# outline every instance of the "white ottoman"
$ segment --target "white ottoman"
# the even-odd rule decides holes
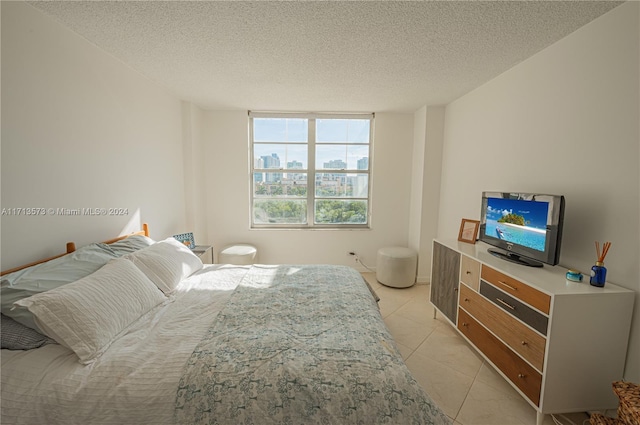
[[[378,250],[376,268],[376,279],[382,284],[390,287],[399,288],[406,288],[415,284],[417,271],[417,254],[413,249],[402,247],[386,247]]]
[[[225,247],[223,250],[221,250],[218,256],[218,263],[221,264],[248,265],[256,263],[257,259],[257,249],[255,246],[247,244],[236,244]]]

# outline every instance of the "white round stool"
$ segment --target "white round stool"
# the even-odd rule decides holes
[[[381,284],[396,288],[406,288],[415,284],[417,271],[417,254],[413,249],[402,247],[386,247],[378,250],[376,268],[376,278]]]
[[[247,244],[235,244],[226,247],[220,251],[218,258],[218,263],[221,264],[247,265],[254,264],[257,260],[257,249],[255,246]]]

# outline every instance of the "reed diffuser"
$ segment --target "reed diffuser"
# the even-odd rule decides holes
[[[595,242],[597,256],[597,260],[595,264],[591,269],[590,284],[594,286],[601,287],[605,285],[607,269],[604,266],[604,260],[611,246],[611,242],[606,242],[603,244],[602,251],[600,251],[600,245],[598,241]]]

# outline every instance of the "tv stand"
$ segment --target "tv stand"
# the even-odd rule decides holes
[[[542,425],[546,414],[592,411],[615,409],[620,402],[611,390],[611,382],[622,379],[624,369],[635,296],[634,292],[609,282],[602,288],[585,283],[566,280],[566,268],[547,265],[543,268],[523,267],[488,254],[489,245],[482,243],[470,244],[453,240],[434,240],[430,290],[430,302],[442,316],[442,320],[451,324],[459,333],[536,411],[536,425]]]
[[[512,253],[499,251],[500,250],[490,248],[487,251],[494,256],[495,256],[504,260],[509,261],[514,263],[531,267],[543,267],[543,263],[535,260],[517,255]]]

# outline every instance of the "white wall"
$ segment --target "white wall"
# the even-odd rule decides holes
[[[356,251],[366,265],[375,267],[377,249],[384,246],[408,246],[408,232],[413,134],[413,114],[376,113],[375,121],[373,154],[371,161],[373,170],[372,187],[372,230],[337,230],[325,231],[303,230],[250,230],[250,186],[248,131],[248,117],[246,111],[207,111],[204,115],[204,152],[206,165],[204,179],[207,183],[207,202],[206,209],[209,243],[213,244],[217,252],[227,244],[244,242],[255,244],[259,251],[259,263],[325,263],[350,265],[362,269],[347,252]]]
[[[438,235],[442,237],[456,237],[461,217],[479,219],[480,195],[483,190],[539,192],[563,194],[566,198],[565,224],[561,265],[588,271],[596,259],[594,241],[612,241],[612,247],[605,261],[610,281],[640,293],[639,163],[639,46],[639,3],[630,2],[620,6],[500,76],[447,106]],[[637,296],[625,378],[640,383],[640,300]]]
[[[128,214],[121,216],[15,216],[3,214],[1,220],[2,270],[64,251],[66,241],[72,239],[79,245],[110,238],[139,228],[141,222],[150,222],[153,237],[165,237],[184,229],[185,215],[181,132],[182,124],[180,101],[118,61],[24,2],[1,2],[2,12],[2,139],[1,208],[127,208]]]
[[[412,171],[412,184],[409,234],[409,246],[419,252],[418,277],[418,282],[430,282],[431,269],[432,241],[436,236],[438,223],[441,167],[444,129],[445,106],[425,106],[414,113],[414,145]]]
[[[205,163],[203,152],[203,111],[191,102],[182,101],[182,128],[184,179],[184,187],[186,211],[186,220],[184,232],[193,232],[196,244],[202,245],[207,234],[207,225],[206,214],[203,213],[206,207],[206,200],[207,196],[206,189],[207,185],[204,176]]]
[[[429,267],[425,266],[430,263],[430,257],[426,248],[422,243],[421,236],[423,223],[422,214],[422,209],[425,181],[425,160],[427,124],[427,107],[425,106],[414,112],[414,133],[412,161],[411,191],[410,196],[410,213],[408,235],[409,243],[409,247],[415,250],[419,253],[419,258],[417,274],[418,281],[430,281],[430,278],[426,278]]]

